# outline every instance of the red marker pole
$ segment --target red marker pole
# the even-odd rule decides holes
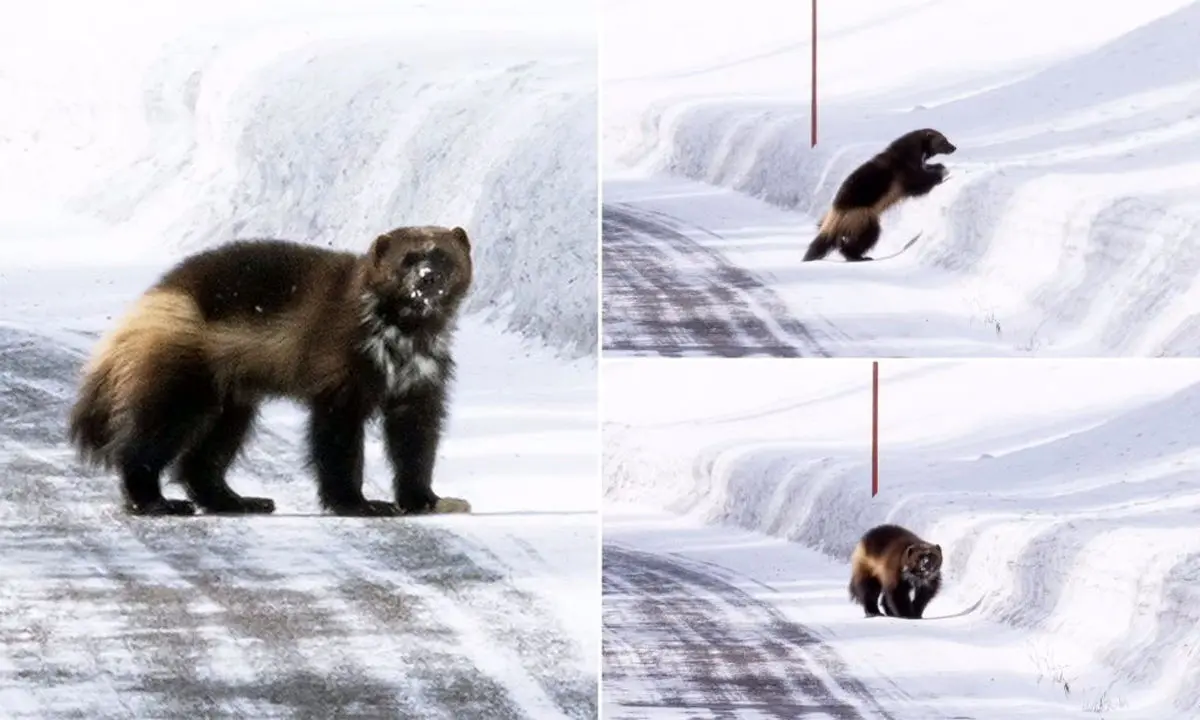
[[[871,494],[873,498],[878,494],[879,486],[878,442],[879,385],[879,374],[878,361],[873,362],[872,399],[872,486]]]
[[[811,9],[812,13],[811,26],[811,99],[810,104],[811,126],[811,148],[817,144],[817,0],[811,0]]]

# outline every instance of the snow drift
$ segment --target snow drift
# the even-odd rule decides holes
[[[885,268],[855,269],[859,291],[883,278],[940,291],[959,315],[1003,329],[1003,344],[1027,352],[1076,355],[1192,355],[1200,351],[1195,314],[1200,259],[1194,247],[1200,232],[1200,143],[1196,139],[1200,106],[1200,57],[1192,50],[1200,24],[1200,2],[1162,0],[1098,9],[1080,0],[1052,4],[987,0],[823,3],[819,20],[819,141],[809,148],[809,5],[763,0],[689,14],[673,32],[680,47],[669,55],[641,36],[661,32],[670,3],[659,4],[657,15],[634,21],[636,3],[618,5],[608,32],[622,34],[621,52],[605,69],[605,164],[610,177],[664,172],[731,189],[807,216],[800,232],[783,233],[801,247],[846,174],[896,136],[919,127],[937,127],[960,147],[944,161],[953,176],[930,196],[888,214],[879,253],[895,249],[916,230],[924,231],[920,244]],[[827,266],[806,273],[792,310],[811,315],[820,284],[840,272]],[[718,33],[735,22],[749,29],[734,35]]]
[[[442,3],[434,10],[406,11],[392,3],[359,0],[330,9],[330,4],[161,3],[157,4],[53,2],[40,5],[0,32],[0,93],[8,102],[1,122],[0,243],[6,265],[128,260],[159,261],[236,237],[275,236],[358,250],[381,230],[404,224],[462,224],[474,235],[479,280],[467,307],[572,357],[593,355],[596,342],[596,148],[595,25],[588,12],[547,3]],[[56,52],[17,36],[47,30]]]
[[[1104,717],[1193,717],[1200,706],[1199,606],[1196,581],[1200,576],[1200,449],[1193,432],[1200,415],[1200,368],[1191,362],[1148,361],[933,362],[900,360],[880,363],[881,494],[870,497],[871,367],[869,361],[757,362],[733,376],[720,363],[617,364],[606,369],[605,500],[668,510],[709,524],[733,526],[796,542],[836,559],[841,573],[861,532],[878,522],[897,521],[940,543],[945,549],[947,582],[939,612],[982,599],[960,650],[994,655],[1002,645],[987,628],[1002,626],[1023,646],[1018,660],[1039,676],[1068,687],[1070,707],[1106,711]],[[972,667],[970,655],[906,656],[905,664],[913,674]],[[936,625],[913,629],[913,638],[937,633]],[[715,388],[699,398],[694,387]]]

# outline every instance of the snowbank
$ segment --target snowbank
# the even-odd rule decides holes
[[[1200,707],[1200,656],[1194,651],[1200,638],[1200,537],[1200,449],[1193,430],[1200,419],[1200,366],[1160,359],[1149,372],[1143,361],[936,362],[892,361],[881,363],[881,493],[870,498],[870,362],[859,361],[763,362],[731,376],[721,362],[606,367],[605,492],[607,502],[640,504],[795,541],[845,562],[863,530],[883,521],[900,522],[944,546],[949,593],[966,605],[982,597],[978,616],[1027,633],[1037,671],[1068,687],[1082,709],[1129,710],[1129,717],[1166,717],[1169,710],[1190,718]],[[695,387],[717,388],[699,400]]]
[[[548,2],[439,3],[434,9],[369,0],[252,5],[224,0],[206,3],[47,3],[20,13],[0,33],[0,63],[17,70],[0,75],[0,90],[10,101],[0,124],[0,193],[0,260],[9,265],[165,260],[234,237],[279,236],[355,250],[381,231],[400,224],[463,224],[475,237],[478,284],[467,307],[575,358],[593,354],[596,343],[596,145],[595,20],[591,4],[567,8]],[[50,26],[54,42],[30,40]]]
[[[754,0],[688,17],[679,33],[694,42],[692,53],[659,59],[659,48],[635,39],[662,27],[632,20],[633,10],[625,5],[608,24],[632,38],[605,79],[605,163],[607,176],[667,172],[749,194],[777,206],[814,216],[825,210],[842,178],[903,131],[932,126],[944,131],[961,149],[945,160],[952,179],[923,201],[896,209],[885,224],[884,245],[897,225],[923,230],[923,240],[897,262],[902,278],[936,270],[935,286],[951,286],[1003,326],[1006,336],[1028,338],[1043,351],[1087,355],[1180,355],[1200,351],[1200,333],[1193,318],[1200,266],[1194,240],[1200,233],[1199,57],[1192,48],[1200,25],[1200,5],[1186,0],[1155,0],[1097,11],[1084,0],[1047,4],[1034,2],[840,2],[821,5],[819,143],[810,149],[808,5]],[[708,36],[736,21],[752,29],[718,42]]]

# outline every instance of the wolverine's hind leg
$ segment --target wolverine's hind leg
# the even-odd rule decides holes
[[[877,244],[881,234],[881,227],[877,218],[871,217],[863,221],[862,227],[847,235],[840,247],[841,254],[850,262],[874,260],[864,256],[870,250]]]
[[[208,425],[207,429],[180,458],[175,469],[175,479],[182,484],[191,500],[208,513],[223,514],[272,513],[276,506],[271,498],[240,496],[228,486],[225,476],[251,429],[255,419],[256,407],[252,404],[227,401],[219,413]]]
[[[127,511],[133,514],[154,515],[177,515],[194,514],[193,502],[163,498],[160,480],[163,471],[196,435],[197,430],[214,414],[218,400],[217,390],[203,358],[184,350],[176,349],[156,363],[128,409],[130,420],[128,438],[117,455]]]
[[[811,242],[805,255],[802,261],[805,262],[823,259],[836,247],[836,236],[821,233]]]
[[[879,580],[873,576],[860,577],[851,580],[851,593],[854,599],[862,605],[866,617],[876,617],[881,615],[879,608],[879,601],[883,588]]]

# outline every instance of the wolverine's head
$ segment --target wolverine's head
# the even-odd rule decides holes
[[[941,545],[926,543],[919,543],[906,546],[903,557],[903,571],[915,579],[920,580],[927,580],[940,573],[943,559]]]
[[[379,236],[368,251],[364,287],[370,299],[371,311],[385,324],[393,326],[429,323],[434,324],[443,323],[455,313],[470,288],[473,275],[470,240],[462,227],[417,226],[398,228]]]
[[[895,156],[903,158],[905,162],[924,165],[934,156],[943,154],[947,155],[954,153],[957,149],[942,133],[931,128],[923,128],[906,133],[895,140],[888,146],[887,151]]]
[[[927,161],[935,155],[946,155],[954,153],[957,148],[940,132],[930,128],[919,130],[923,161]]]

